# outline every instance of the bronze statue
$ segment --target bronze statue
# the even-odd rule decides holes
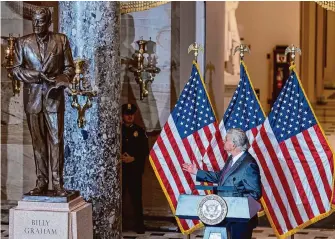
[[[30,191],[30,195],[44,195],[48,192],[49,174],[49,162],[51,167],[54,195],[59,196],[66,196],[67,192],[63,187],[64,145],[63,135],[64,129],[64,113],[65,109],[64,94],[64,88],[68,86],[75,74],[74,64],[68,39],[64,34],[54,33],[48,30],[51,24],[51,13],[49,9],[45,8],[35,9],[32,19],[33,29],[34,33],[22,37],[18,39],[15,45],[14,64],[12,71],[14,78],[24,83],[23,84],[24,107],[32,140],[35,162],[37,179],[35,188]]]

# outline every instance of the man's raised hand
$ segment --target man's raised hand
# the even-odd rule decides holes
[[[191,174],[196,175],[198,170],[196,165],[193,161],[192,164],[185,163],[182,165],[182,169],[185,171],[189,172]]]

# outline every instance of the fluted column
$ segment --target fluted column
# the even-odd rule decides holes
[[[120,155],[120,58],[119,50],[120,46],[120,9],[119,2],[111,1],[75,1],[69,2],[59,1],[59,30],[68,36],[74,58],[83,58],[89,61],[85,77],[89,79],[93,87],[98,91],[98,95],[93,102],[93,107],[88,110],[86,114],[87,124],[83,129],[79,129],[76,123],[77,117],[77,111],[71,108],[69,96],[66,101],[65,128],[65,156],[64,179],[66,188],[79,190],[86,200],[93,204],[93,212],[94,234],[95,238],[121,238],[121,206]]]

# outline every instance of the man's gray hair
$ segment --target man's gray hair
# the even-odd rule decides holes
[[[245,133],[242,129],[238,128],[232,128],[227,131],[227,135],[231,135],[231,139],[234,145],[240,149],[242,151],[246,151],[249,147],[249,142],[247,137]]]

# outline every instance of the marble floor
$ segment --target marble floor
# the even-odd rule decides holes
[[[203,229],[198,230],[191,234],[189,237],[177,232],[176,233],[177,229],[174,223],[170,222],[171,223],[166,222],[161,225],[159,225],[157,221],[155,225],[152,221],[145,221],[146,227],[151,229],[145,232],[145,234],[137,234],[131,231],[123,231],[123,239],[144,239],[148,238],[155,239],[193,239],[202,238],[203,234]],[[302,230],[293,236],[286,239],[335,239],[335,228],[333,225],[333,221],[335,221],[335,217],[330,216],[328,223],[320,224],[319,225],[324,228],[329,228],[327,229],[315,228]],[[6,201],[1,203],[1,239],[5,239],[9,238],[9,209],[17,204],[15,201]],[[255,229],[253,233],[253,238],[256,239],[276,238],[271,228],[262,226]],[[157,228],[162,229],[158,231]],[[166,226],[164,229],[164,225]]]
[[[180,238],[187,238],[189,237],[183,235],[179,233],[165,232],[150,232],[152,231],[144,233],[146,234],[138,235],[134,233],[130,232],[123,232],[123,239],[142,239],[146,238],[159,239],[167,238],[171,239]],[[292,237],[287,238],[302,239],[335,239],[335,230],[312,229],[308,230],[307,229],[299,232]],[[252,239],[267,239],[276,238],[271,228],[259,227],[254,230]],[[199,230],[191,234],[189,238],[194,239],[203,237],[203,231]]]
[[[133,232],[127,231],[129,232],[123,232],[123,239],[144,239],[148,238],[153,239],[189,239],[187,238],[193,239],[202,238],[203,234],[202,229],[191,234],[190,237],[185,236],[180,233],[173,232],[151,231],[146,231],[145,234],[137,234]],[[303,230],[291,237],[287,238],[302,239],[335,239],[335,230],[325,229],[309,229]],[[269,239],[276,238],[271,228],[259,227],[254,230],[252,239]],[[8,225],[1,225],[1,239],[5,239],[9,238],[8,233]]]

